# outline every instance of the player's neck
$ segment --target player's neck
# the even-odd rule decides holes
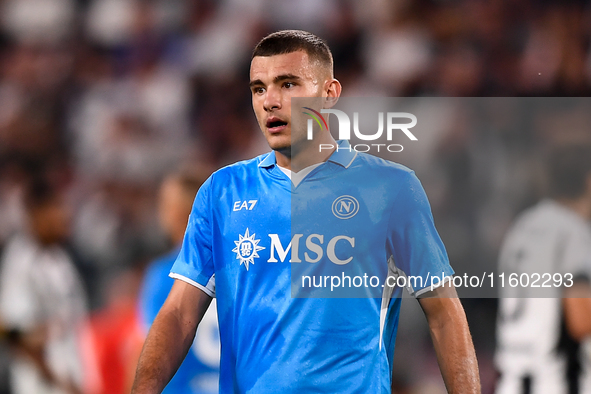
[[[335,149],[335,148],[329,150],[323,149],[321,152],[319,148],[322,144],[329,144],[336,148],[336,143],[330,134],[326,133],[321,137],[304,143],[297,147],[292,146],[288,152],[284,151],[275,151],[276,158],[278,166],[297,172],[312,165],[324,162],[331,156]]]
[[[587,220],[591,220],[591,204],[589,200],[589,197],[585,196],[577,199],[558,199],[557,202],[573,211],[583,218]]]

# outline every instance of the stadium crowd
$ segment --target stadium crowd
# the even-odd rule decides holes
[[[157,192],[163,177],[180,167],[197,167],[207,171],[269,150],[253,116],[247,80],[251,49],[263,35],[279,29],[294,28],[308,30],[326,39],[335,57],[335,76],[343,83],[345,96],[426,96],[435,97],[588,96],[591,92],[591,5],[588,1],[478,0],[407,0],[403,1],[305,0],[0,0],[0,250],[26,223],[23,196],[27,184],[40,177],[65,194],[71,220],[67,248],[85,284],[91,321],[109,337],[123,332],[135,310],[134,301],[145,264],[171,246],[157,222]],[[450,127],[448,132],[438,136],[417,169],[432,203],[435,220],[457,272],[478,259],[494,265],[503,234],[518,211],[538,199],[537,158],[546,145],[590,131],[575,127],[577,119],[590,124],[583,109],[567,127],[495,128]],[[442,386],[428,343],[426,328],[417,339],[416,327],[424,324],[411,309],[401,318],[400,337],[415,338],[398,347],[396,374],[400,392],[440,392]],[[491,299],[464,301],[483,371],[483,392],[490,392],[494,378],[491,357],[494,346],[495,301]]]

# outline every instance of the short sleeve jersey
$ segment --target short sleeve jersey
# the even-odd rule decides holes
[[[408,288],[414,296],[429,289],[428,276],[448,277],[453,274],[445,249],[435,228],[428,200],[419,181],[412,171],[403,166],[352,150],[346,141],[339,141],[339,147],[325,163],[315,168],[295,187],[277,165],[274,152],[226,167],[214,173],[204,184],[196,197],[181,250],[171,272],[172,277],[193,284],[217,299],[221,345],[220,393],[298,393],[309,392],[390,393],[394,345],[400,307],[400,288],[382,287],[388,275],[420,278]],[[324,288],[320,297],[304,292],[293,277],[302,273],[311,278],[333,275],[378,277],[380,285],[353,287],[330,298],[330,288]]]

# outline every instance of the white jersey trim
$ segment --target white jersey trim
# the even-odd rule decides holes
[[[438,282],[436,285],[430,285],[414,293],[414,297],[416,298],[428,292],[436,289],[440,287],[446,283],[451,281],[453,276],[454,275],[448,275],[450,276],[445,276],[443,280]]]
[[[351,160],[345,167],[347,170],[353,162],[357,156],[358,152],[356,151],[355,150],[355,154]]]
[[[390,281],[387,279],[382,295],[382,300],[380,314],[380,316],[379,350],[381,350],[386,319],[390,302],[396,286],[389,286]],[[451,281],[454,275],[449,275],[445,277],[435,285],[429,285],[417,291],[416,292],[408,280],[407,290],[412,297],[416,298],[428,292],[440,287],[446,283]],[[406,273],[396,267],[393,255],[388,260],[388,273],[387,278],[393,277],[396,284],[396,277],[402,276],[406,277]]]
[[[176,273],[170,273],[169,276],[174,279],[177,279],[192,285],[198,288],[211,297],[215,299],[215,276],[211,277],[206,286],[204,286],[186,277]]]

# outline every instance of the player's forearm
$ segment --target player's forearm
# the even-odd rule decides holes
[[[135,378],[131,394],[145,394],[160,393],[172,377],[183,360],[192,343],[195,331],[195,327],[182,321],[177,312],[162,310],[156,318],[150,330],[145,342],[139,359]]]
[[[477,394],[481,392],[478,365],[471,337],[463,309],[453,311],[452,313],[439,319],[431,319],[429,322],[431,334],[442,374],[448,393],[453,394]]]

